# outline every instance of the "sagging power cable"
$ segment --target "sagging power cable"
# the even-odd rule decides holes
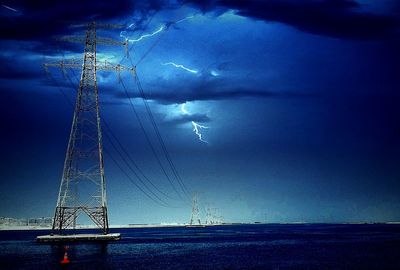
[[[154,193],[143,181],[140,177],[130,165],[112,141],[110,137],[106,131],[105,133],[107,138],[114,149],[117,153],[131,170],[136,177],[142,184],[155,198],[154,198],[147,192],[136,183],[132,178],[121,166],[115,159],[110,152],[105,149],[105,151],[110,158],[115,162],[117,166],[121,171],[129,180],[133,184],[147,197],[154,202],[163,207],[176,208],[176,207],[170,205]],[[49,78],[57,88],[62,95],[70,106],[74,109],[74,105],[73,103],[63,90],[63,89],[51,74],[50,72],[46,72]],[[172,198],[157,188],[143,173],[139,168],[136,163],[134,163],[137,168],[150,183],[154,187],[160,192],[170,198]],[[69,77],[67,79],[71,85],[74,90],[76,88],[68,74],[64,74]],[[112,132],[107,123],[102,119],[103,125],[104,123],[108,130]],[[121,146],[121,147],[126,154],[126,150]],[[128,156],[132,163],[134,161]],[[112,133],[113,138],[117,137]],[[117,142],[121,145],[119,141]]]

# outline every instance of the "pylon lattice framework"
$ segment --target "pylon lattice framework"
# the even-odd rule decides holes
[[[96,70],[114,70],[118,72],[122,70],[128,70],[134,72],[134,69],[118,65],[113,65],[106,62],[97,64],[96,55],[96,47],[97,43],[112,45],[126,45],[126,44],[108,39],[96,37],[96,22],[88,23],[88,29],[84,38],[76,37],[63,38],[64,40],[76,42],[84,42],[85,45],[83,63],[78,60],[71,60],[45,64],[45,68],[51,67],[70,68],[81,68],[82,72],[77,96],[70,135],[65,159],[64,166],[53,223],[53,231],[57,230],[62,234],[64,230],[75,226],[78,215],[85,213],[93,222],[99,228],[106,234],[109,230],[105,181],[99,106],[99,100],[96,76]]]
[[[196,195],[194,195],[192,201],[192,209],[190,223],[188,224],[193,225],[201,225],[199,209],[198,204],[198,199]]]

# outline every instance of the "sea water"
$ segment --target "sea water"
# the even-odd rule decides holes
[[[49,234],[49,231],[0,231],[0,269],[170,269],[331,269],[400,269],[400,225],[390,224],[295,224],[260,224],[256,225],[226,225],[198,228],[177,227],[116,229],[111,232],[121,232],[122,240],[106,243],[68,243],[68,256],[70,263],[66,265],[59,264],[64,254],[65,244],[40,244],[35,241],[37,235]],[[83,229],[82,233],[89,233],[93,231]]]

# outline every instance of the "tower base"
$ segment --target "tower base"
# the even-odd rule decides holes
[[[121,238],[120,233],[112,233],[108,234],[83,234],[61,235],[49,235],[37,236],[36,241],[41,243],[58,242],[72,242],[93,241],[111,241],[120,240]]]

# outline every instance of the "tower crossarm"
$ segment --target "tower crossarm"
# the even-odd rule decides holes
[[[127,46],[128,44],[128,42],[124,41],[120,41],[109,38],[103,37],[96,37],[96,42],[97,44],[123,46]],[[58,38],[58,40],[85,44],[86,40],[86,37],[84,36],[78,36],[72,35],[74,36],[63,36]]]
[[[125,71],[129,71],[134,73],[136,72],[136,68],[134,67],[130,67],[118,64],[114,64],[105,60],[103,61],[97,61],[96,65],[96,69],[100,71],[118,71],[116,72]]]
[[[129,71],[133,72],[137,69],[134,67],[130,67],[118,64],[113,64],[113,63],[106,60],[102,60],[104,61],[97,61],[96,66],[96,70],[101,71]],[[44,63],[43,65],[46,69],[51,67],[62,68],[73,68],[82,69],[82,64],[83,66],[82,60],[78,59],[71,59],[67,60],[63,60],[54,62]]]
[[[97,61],[95,66],[97,71],[116,71],[119,79],[119,75],[121,71],[128,71],[132,73],[135,77],[136,71],[136,67],[130,67],[118,64],[113,64],[113,63],[106,60],[102,61]],[[64,73],[64,69],[68,68],[75,69],[82,69],[83,64],[82,60],[78,59],[67,59],[69,60],[64,60],[48,63],[43,64],[44,69],[48,72],[48,68],[60,68]]]
[[[64,69],[65,68],[77,68],[82,69],[82,67],[83,63],[81,59],[70,59],[66,60],[62,60],[53,62],[45,63],[44,62],[43,66],[47,72],[48,68],[53,67]]]
[[[96,29],[114,29],[121,30],[126,28],[127,26],[128,25],[122,24],[118,24],[100,23],[96,23]],[[70,25],[70,28],[86,28],[87,26],[87,24],[74,24]]]
[[[126,41],[120,41],[113,39],[105,37],[96,37],[96,43],[99,44],[117,46],[124,46],[126,56],[127,55],[128,55],[129,50],[128,49],[128,44],[130,44]],[[61,36],[63,37],[59,37],[58,40],[63,41],[78,43],[85,44],[86,42],[86,37],[84,36]]]

